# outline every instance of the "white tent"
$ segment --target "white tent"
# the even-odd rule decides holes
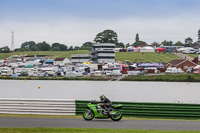
[[[140,52],[155,52],[155,49],[151,47],[141,47],[140,50]]]

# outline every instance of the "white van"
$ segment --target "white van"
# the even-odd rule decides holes
[[[1,73],[2,76],[11,76],[13,74],[13,70],[2,70]]]
[[[102,72],[100,71],[95,71],[94,74],[94,76],[102,76]]]
[[[165,74],[174,74],[183,73],[182,69],[180,68],[177,69],[176,67],[169,67],[171,68],[167,68],[167,71],[166,69]]]
[[[111,75],[114,76],[122,76],[122,72],[121,74],[120,70],[113,70]]]

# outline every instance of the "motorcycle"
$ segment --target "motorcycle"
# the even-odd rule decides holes
[[[122,116],[122,112],[117,109],[122,109],[122,104],[114,105],[113,105],[110,107],[108,107],[108,112],[105,112],[107,111],[103,108],[104,106],[104,104],[102,103],[100,103],[94,100],[91,101],[91,102],[87,104],[87,109],[83,114],[83,118],[88,121],[93,119],[94,118],[105,119],[103,118],[107,119],[105,118],[110,118],[114,121],[118,121],[121,120]]]

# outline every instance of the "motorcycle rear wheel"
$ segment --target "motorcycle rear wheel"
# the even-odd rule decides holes
[[[116,110],[114,111],[116,112],[115,115],[112,115],[110,116],[113,121],[117,121],[121,120],[122,116],[122,113],[120,111]]]
[[[94,118],[94,114],[92,110],[86,110],[83,114],[83,118],[88,121],[92,120]]]

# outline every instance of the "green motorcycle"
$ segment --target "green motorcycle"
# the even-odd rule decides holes
[[[83,117],[85,120],[89,120],[88,121],[93,119],[94,118],[104,119],[105,118],[110,118],[114,121],[118,121],[121,120],[122,116],[122,112],[121,112],[117,109],[121,109],[122,108],[122,104],[114,105],[112,107],[108,108],[109,110],[108,114],[104,108],[103,109],[104,104],[102,103],[100,103],[96,101],[91,101],[91,102],[87,104],[87,108],[89,108],[83,113]]]

